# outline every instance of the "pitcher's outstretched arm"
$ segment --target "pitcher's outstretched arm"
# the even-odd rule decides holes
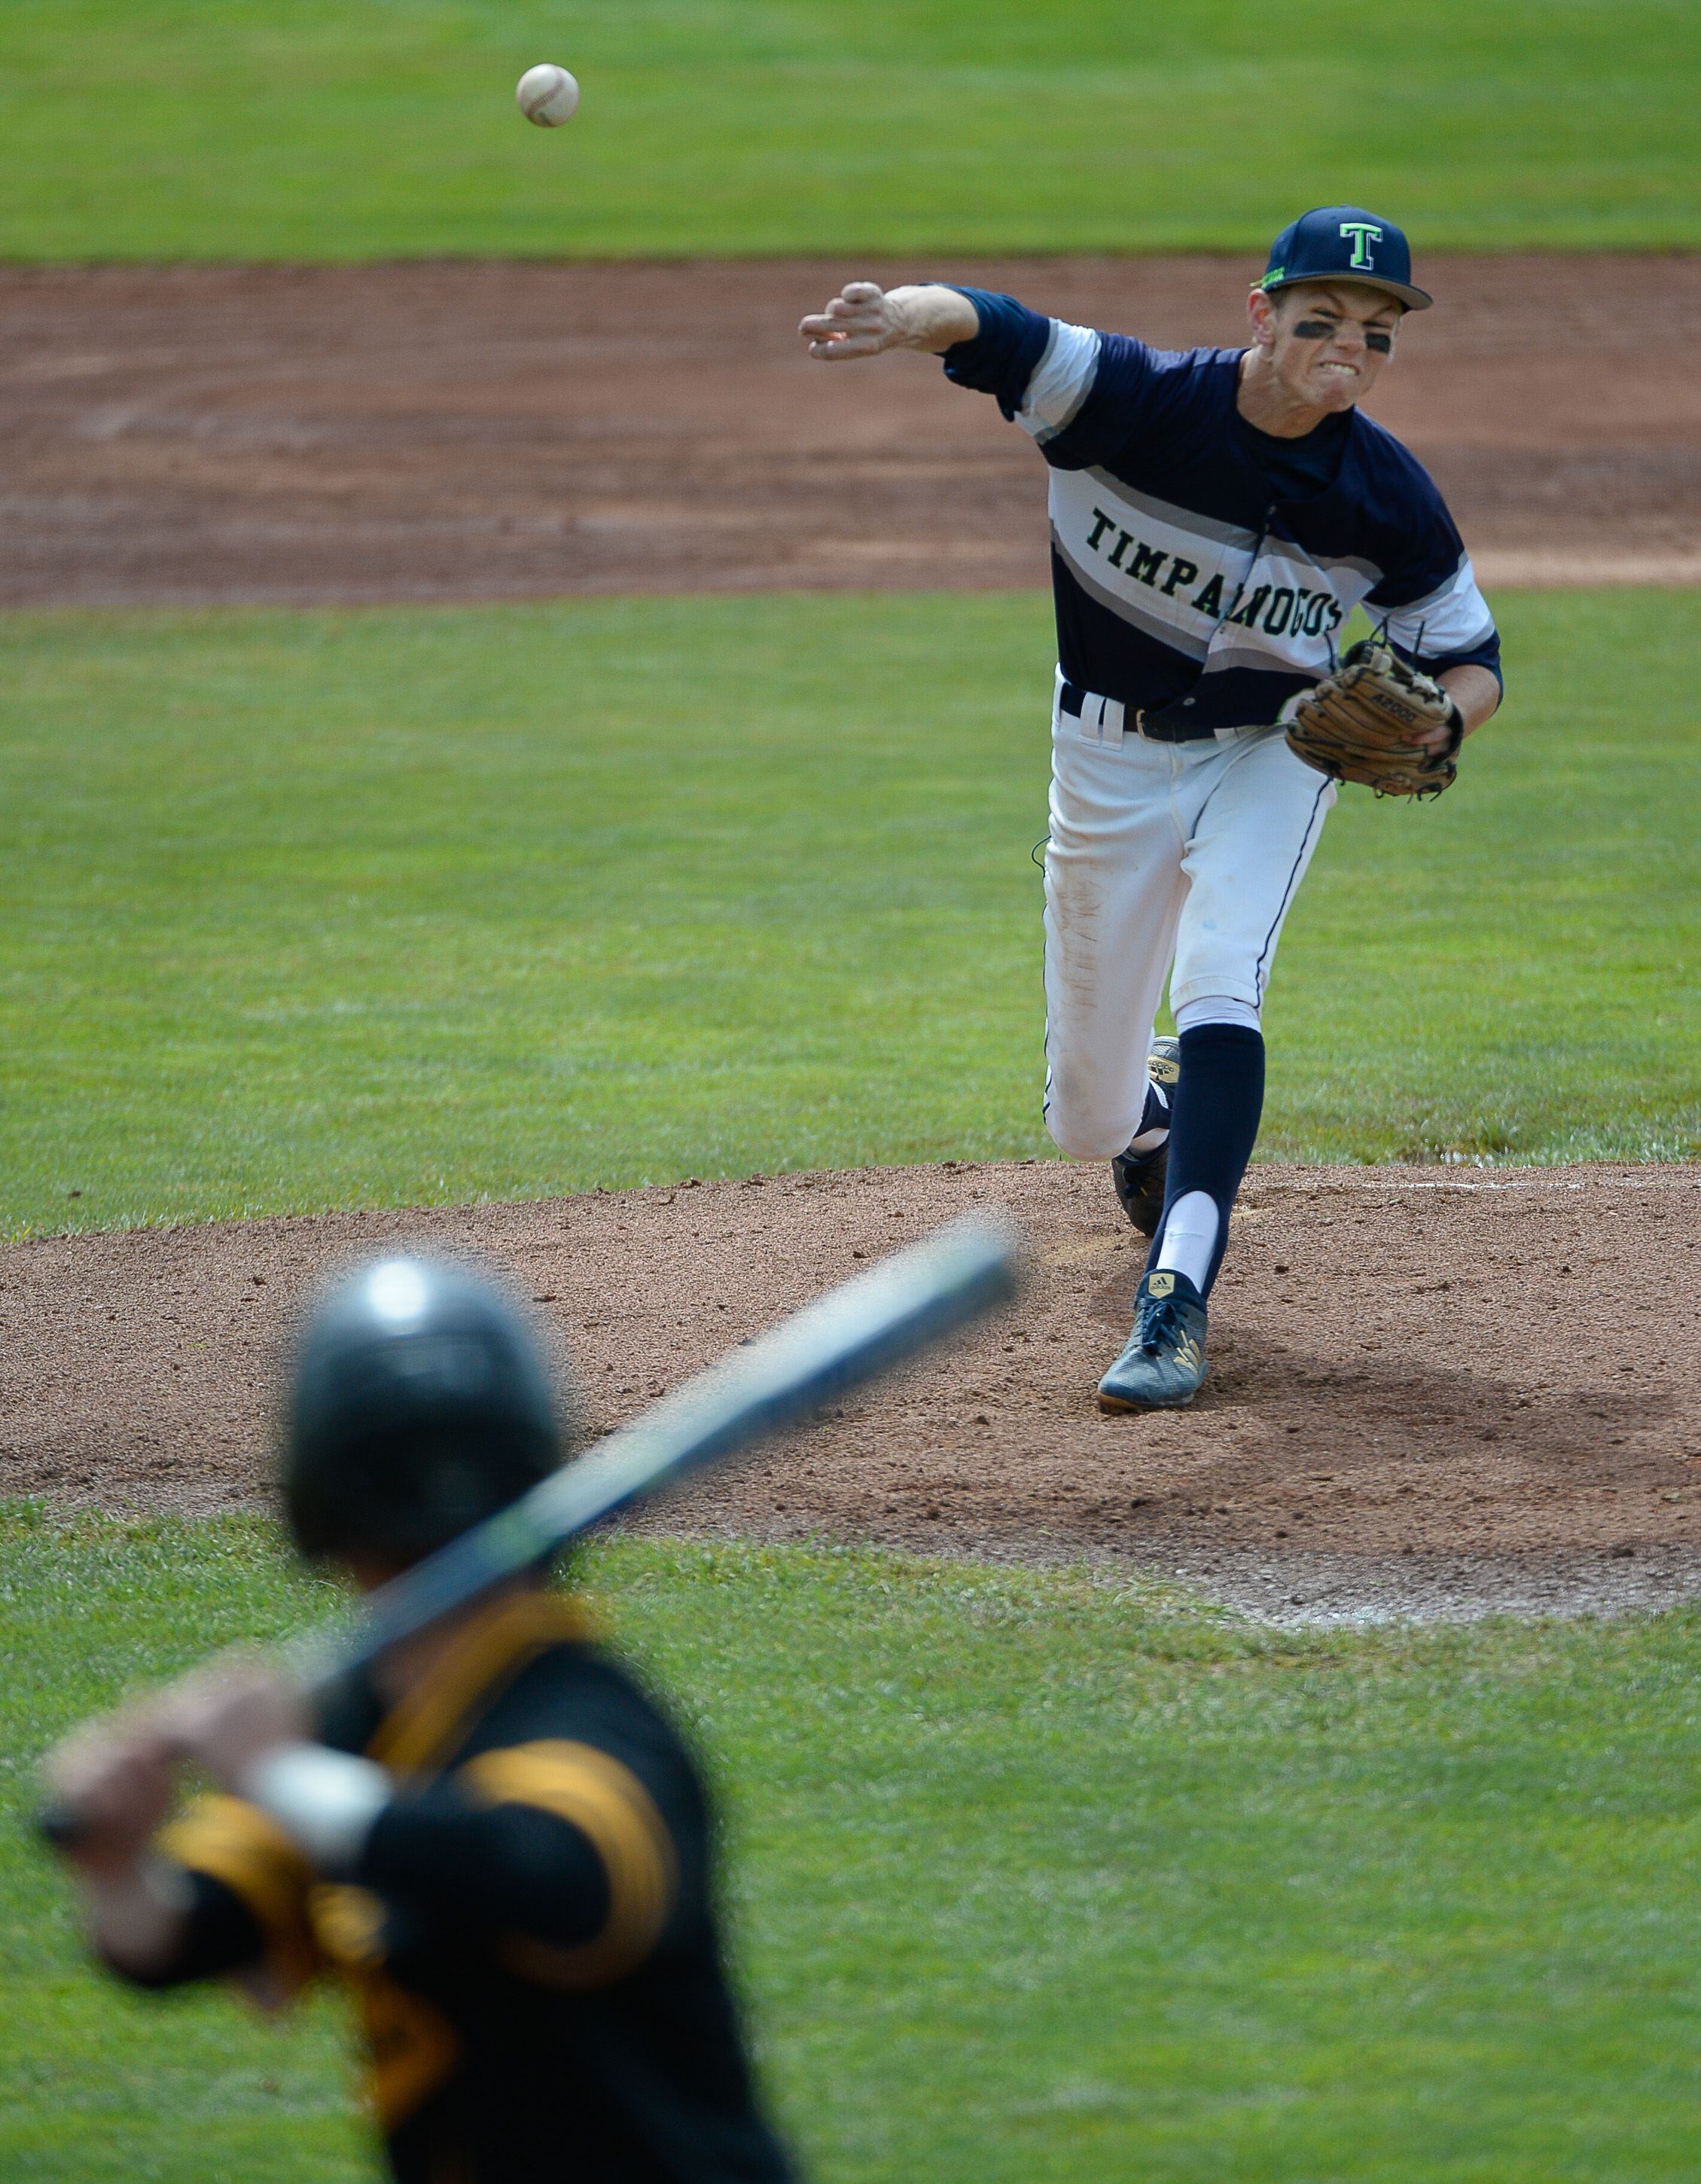
[[[903,348],[937,354],[959,343],[974,339],[981,329],[975,304],[954,289],[935,284],[905,286],[887,292],[869,281],[851,281],[819,313],[803,317],[798,329],[812,358],[823,361],[848,360]]]

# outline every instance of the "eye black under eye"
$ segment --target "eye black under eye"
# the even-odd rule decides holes
[[[1328,339],[1338,330],[1337,323],[1323,320],[1303,320],[1297,322],[1294,328],[1295,337],[1304,339]],[[1392,346],[1392,334],[1385,329],[1365,328],[1364,336],[1366,349],[1382,354],[1391,354]]]

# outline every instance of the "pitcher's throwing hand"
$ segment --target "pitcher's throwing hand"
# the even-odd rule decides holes
[[[813,358],[829,362],[864,357],[900,348],[938,353],[959,342],[972,339],[978,322],[974,308],[957,290],[933,286],[906,287],[887,292],[871,281],[852,281],[819,313],[804,317],[798,326]]]

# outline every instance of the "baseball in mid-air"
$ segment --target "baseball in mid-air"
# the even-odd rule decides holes
[[[516,87],[516,102],[526,119],[540,127],[557,127],[569,120],[578,109],[581,95],[579,84],[571,73],[556,64],[540,64],[526,70]]]

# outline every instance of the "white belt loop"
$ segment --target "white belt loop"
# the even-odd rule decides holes
[[[1103,746],[1120,748],[1124,735],[1124,707],[1121,702],[1092,694],[1083,693],[1080,718],[1082,739]]]

